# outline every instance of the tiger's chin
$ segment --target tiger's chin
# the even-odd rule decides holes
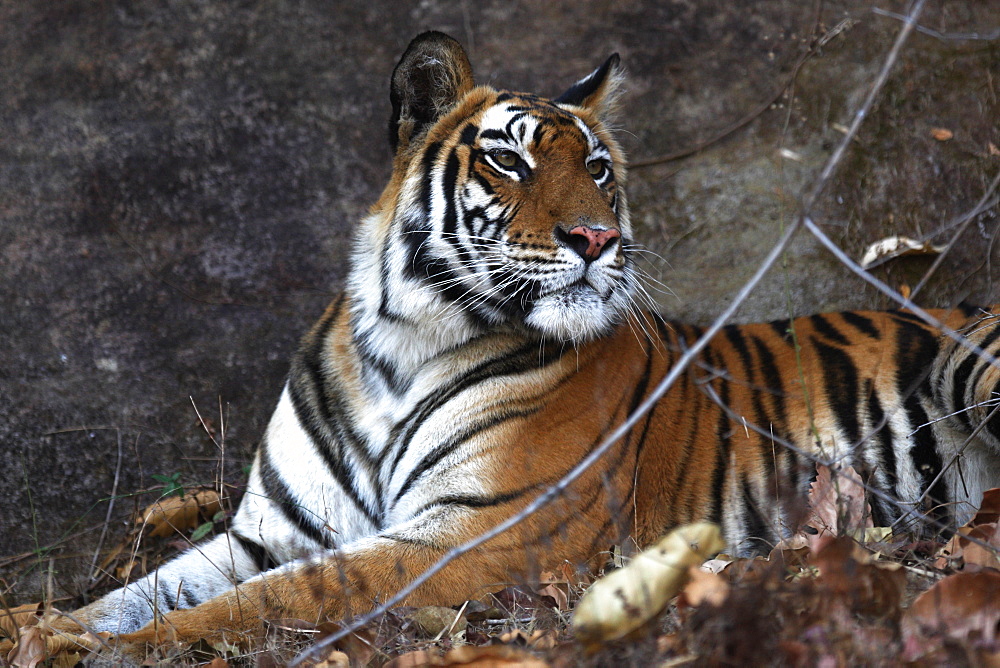
[[[565,342],[580,343],[610,334],[623,319],[624,303],[616,304],[617,299],[604,300],[591,288],[574,287],[570,289],[542,297],[536,300],[525,319],[525,324],[551,338]]]

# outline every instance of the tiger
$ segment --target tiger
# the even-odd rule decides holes
[[[407,605],[454,605],[558,563],[592,564],[613,545],[648,546],[670,528],[702,519],[719,524],[731,554],[761,554],[798,529],[798,511],[819,462],[853,467],[868,485],[874,524],[954,529],[974,512],[985,490],[1000,485],[1000,418],[994,416],[1000,389],[1000,307],[929,310],[935,325],[907,310],[840,312],[722,328],[652,408],[619,437],[615,432],[707,330],[661,317],[645,300],[625,191],[626,159],[612,132],[625,77],[617,53],[555,98],[474,84],[470,60],[457,40],[437,31],[415,37],[393,70],[390,81],[392,174],[384,191],[357,228],[346,288],[304,337],[252,464],[247,489],[228,530],[56,623],[59,628],[110,632],[125,657],[143,658],[146,646],[171,640],[245,642],[261,634],[266,619],[338,620],[374,609],[459,546],[522,512],[521,522],[446,563],[405,598]],[[611,448],[544,504],[523,512],[611,437]]]

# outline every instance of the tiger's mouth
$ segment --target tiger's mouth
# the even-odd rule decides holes
[[[541,291],[532,299],[532,303],[549,298],[555,298],[568,305],[578,301],[584,301],[596,298],[606,302],[610,295],[611,289],[603,291],[583,276],[568,284]]]
[[[570,282],[539,293],[529,304],[524,317],[525,324],[547,336],[564,341],[580,342],[609,334],[622,320],[627,309],[628,298],[625,286],[620,280],[605,277],[605,281],[596,280],[587,272]]]

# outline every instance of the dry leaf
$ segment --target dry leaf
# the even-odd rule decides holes
[[[437,638],[446,633],[449,637],[459,634],[464,634],[468,623],[464,615],[450,608],[438,606],[426,606],[417,610],[412,614],[411,619],[427,638]]]
[[[983,499],[975,516],[969,521],[968,526],[975,526],[988,523],[995,523],[1000,521],[1000,488],[995,488],[986,491],[983,496]]]
[[[4,610],[0,610],[0,633],[9,638],[17,638],[18,629],[27,626],[31,626],[37,623],[44,611],[44,604],[38,603],[36,604],[27,604]]]
[[[89,633],[81,635],[61,633],[55,636],[49,624],[36,624],[20,628],[19,641],[9,653],[7,659],[11,666],[18,668],[33,668],[40,662],[47,659],[52,659],[52,666],[76,665],[81,659],[81,655],[98,651],[106,638],[110,637],[110,633],[103,633],[99,636]]]
[[[471,668],[547,668],[549,664],[524,650],[508,645],[494,645],[481,647],[465,646],[450,650],[442,656],[428,650],[420,650],[406,653],[397,657],[385,664],[382,668],[416,668],[424,666],[465,666]]]
[[[992,568],[1000,570],[1000,558],[998,558],[998,548],[1000,548],[1000,532],[996,523],[976,525],[964,538],[960,536],[961,555],[965,565],[973,565]],[[985,547],[968,539],[975,539],[990,546]]]
[[[960,641],[975,637],[990,644],[996,640],[997,626],[1000,621],[1000,573],[992,570],[983,570],[975,573],[956,573],[945,578],[916,598],[904,616],[902,626],[904,635],[911,636],[919,634],[928,636],[941,635]]]
[[[1000,534],[997,523],[989,523],[962,527],[939,552],[935,567],[943,569],[951,566],[957,568],[965,564],[1000,569],[1000,560],[997,555],[997,551],[1000,546]],[[976,540],[993,547],[984,547],[971,541]]]
[[[865,550],[852,538],[823,536],[816,541],[809,563],[819,570],[818,584],[822,585],[830,605],[845,605],[852,613],[874,615],[890,619],[898,619],[906,586],[906,573],[900,564],[894,562],[878,561],[875,555]]]
[[[182,497],[172,496],[161,498],[140,512],[138,522],[152,527],[150,536],[163,537],[171,536],[175,531],[186,531],[194,528],[202,523],[202,518],[210,518],[221,509],[220,497],[214,489],[203,489],[196,492],[186,494]]]
[[[981,547],[970,541],[967,537],[979,540],[1000,549],[1000,533],[997,529],[1000,518],[1000,489],[994,488],[985,492],[979,509],[974,517],[954,534],[945,546],[938,551],[935,567],[941,569],[951,567],[959,567],[964,563],[1000,568],[1000,562],[995,551]]]
[[[684,588],[678,600],[678,606],[684,605],[692,607],[697,607],[705,604],[716,607],[722,606],[729,594],[729,583],[720,575],[693,566],[688,570],[689,582]]]
[[[500,635],[498,639],[500,643],[511,645],[518,645],[524,647],[529,647],[535,649],[550,649],[556,645],[557,637],[557,633],[552,630],[544,631],[537,629],[530,634],[520,628],[515,628]]]
[[[545,571],[539,578],[539,585],[545,585],[538,588],[538,596],[549,596],[552,600],[556,602],[556,608],[560,610],[569,610],[569,580],[564,576],[559,576],[549,571]]]
[[[525,631],[519,628],[515,628],[501,634],[498,639],[502,644],[518,644],[526,646],[528,642],[529,637]]]
[[[733,563],[733,559],[723,554],[721,554],[714,558],[706,561],[700,566],[701,570],[708,572],[717,574],[723,572],[729,565]]]
[[[931,135],[935,140],[943,142],[949,140],[953,138],[954,134],[951,130],[944,128],[936,127],[931,129]]]
[[[1000,149],[992,142],[988,142],[988,149],[989,155],[994,156],[1000,156]]]
[[[428,650],[416,650],[399,655],[385,664],[382,668],[418,668],[422,666],[436,665],[440,665],[435,662],[441,658],[437,654]]]
[[[350,661],[355,665],[364,666],[368,664],[375,653],[375,647],[378,633],[369,627],[364,627],[354,630],[337,640],[331,647],[331,651],[337,651],[345,653]],[[316,630],[320,632],[316,639],[317,641],[339,632],[344,628],[340,623],[327,621],[316,626]]]
[[[534,649],[541,650],[545,650],[550,649],[556,646],[558,638],[558,633],[554,630],[548,630],[544,631],[539,629],[532,632],[528,640],[528,646]]]
[[[860,264],[863,269],[868,269],[901,256],[910,255],[924,255],[941,253],[946,247],[935,245],[927,241],[920,241],[904,236],[894,236],[885,238],[870,245],[862,257]]]
[[[613,572],[591,585],[577,606],[572,619],[572,625],[577,636],[582,641],[591,645],[623,637],[642,626],[661,611],[688,578],[688,567],[699,565],[708,557],[725,547],[718,527],[708,523],[697,523],[675,529],[653,546],[635,556],[628,565]]]
[[[314,668],[349,668],[350,664],[349,658],[347,654],[338,650],[333,650],[321,661],[315,664]]]
[[[860,477],[850,465],[839,470],[835,476],[829,467],[817,464],[817,477],[810,485],[808,500],[810,512],[805,523],[819,531],[819,535],[844,535],[872,527],[871,510],[865,498],[865,490],[858,481]]]
[[[548,664],[543,660],[524,650],[507,645],[496,645],[481,647],[463,646],[449,651],[436,663],[431,665],[448,666],[467,666],[471,668],[547,668]]]
[[[38,626],[30,626],[21,630],[19,642],[9,654],[7,660],[14,668],[33,668],[42,661],[48,658],[44,633]]]

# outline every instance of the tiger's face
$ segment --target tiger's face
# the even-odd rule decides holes
[[[631,305],[636,279],[627,250],[632,236],[623,190],[624,164],[622,153],[602,121],[612,95],[609,87],[618,70],[616,56],[557,100],[483,87],[472,88],[471,79],[452,82],[454,100],[403,103],[394,124],[399,128],[392,206],[394,215],[387,233],[398,246],[394,263],[403,275],[395,293],[438,314],[441,324],[458,319],[467,327],[483,329],[504,325],[523,326],[549,338],[577,342],[605,334],[621,321]],[[420,104],[436,110],[431,118],[420,119]],[[435,72],[431,89],[441,85],[441,72]],[[396,72],[408,63],[406,54]],[[419,79],[410,72],[407,82]]]

